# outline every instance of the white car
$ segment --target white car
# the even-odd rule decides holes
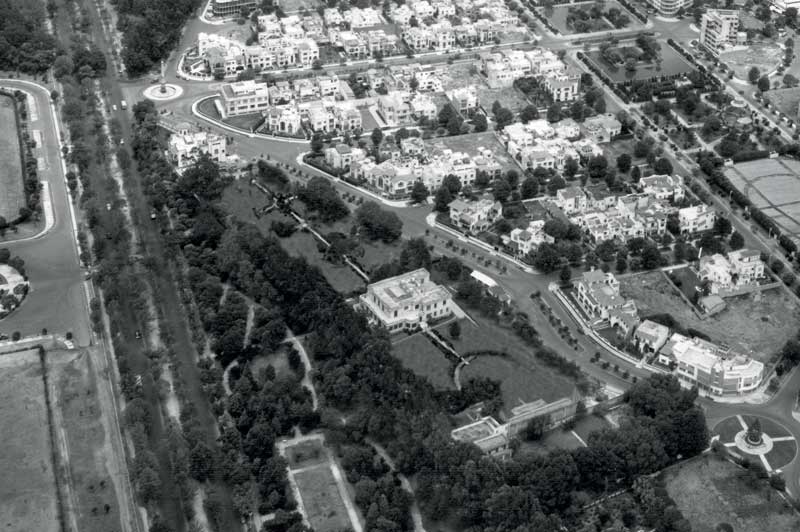
[[[114,104],[112,104],[112,111],[116,112],[117,110],[117,106]]]

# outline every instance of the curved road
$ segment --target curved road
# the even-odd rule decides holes
[[[7,334],[18,331],[25,335],[39,334],[45,328],[51,333],[62,335],[68,331],[72,332],[77,345],[89,345],[91,338],[91,329],[85,295],[84,273],[81,268],[70,215],[71,207],[61,160],[59,137],[60,128],[51,106],[49,90],[40,85],[20,80],[1,79],[0,86],[12,89],[24,90],[32,95],[35,102],[37,119],[31,122],[29,128],[41,132],[44,142],[34,150],[35,154],[44,158],[46,167],[39,171],[39,179],[48,183],[56,222],[51,230],[36,238],[16,243],[12,242],[0,243],[0,247],[7,247],[13,254],[21,257],[24,261],[31,288],[22,305],[0,323],[0,331]]]

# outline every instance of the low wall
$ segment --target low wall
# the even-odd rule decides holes
[[[776,281],[761,285],[749,285],[738,288],[737,289],[723,290],[718,291],[717,295],[723,298],[734,297],[751,293],[759,292],[776,288],[780,288],[783,284],[779,281]]]

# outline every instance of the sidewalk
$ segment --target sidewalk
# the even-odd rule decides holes
[[[197,117],[222,129],[252,138],[257,138],[279,142],[309,145],[311,141],[304,139],[298,139],[253,133],[227,125],[220,121],[209,117],[199,112],[198,108],[200,103],[210,98],[214,98],[214,96],[206,96],[192,103],[191,110],[192,114]]]

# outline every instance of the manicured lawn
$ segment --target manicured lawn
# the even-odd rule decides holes
[[[736,532],[788,531],[800,529],[800,517],[773,489],[763,485],[755,486],[743,479],[744,470],[736,465],[712,455],[705,455],[669,469],[665,474],[667,491],[695,531],[714,531],[720,523],[729,523]]]
[[[19,217],[19,209],[25,205],[25,198],[23,185],[22,164],[19,140],[12,98],[0,94],[0,124],[4,124],[0,131],[0,215],[9,222]]]
[[[526,402],[534,401],[541,398],[548,402],[572,395],[574,383],[554,370],[538,362],[532,349],[522,342],[511,330],[480,316],[472,315],[478,326],[473,325],[467,320],[461,320],[461,336],[455,340],[450,337],[447,324],[437,328],[453,345],[456,350],[464,356],[480,351],[493,351],[506,354],[506,356],[480,355],[461,371],[461,383],[467,382],[469,378],[486,377],[500,381],[505,410],[509,412],[514,407]]]
[[[416,374],[427,379],[437,390],[454,389],[453,372],[455,366],[438,348],[433,345],[429,338],[420,333],[397,339],[392,347],[392,352],[403,364],[407,368],[411,370]]]
[[[726,310],[702,320],[693,312],[688,304],[677,294],[673,285],[660,271],[620,276],[620,292],[625,297],[635,300],[641,316],[664,313],[669,313],[685,327],[695,329],[707,335],[716,343],[724,343],[765,363],[769,363],[789,338],[796,334],[797,326],[800,321],[800,307],[795,299],[778,288],[761,292],[759,301],[752,294],[726,299]]]
[[[536,454],[543,455],[555,450],[560,449],[570,450],[579,448],[583,446],[571,431],[563,431],[560,427],[545,434],[541,440],[533,442],[529,442],[525,441],[520,444],[519,454]]]
[[[606,419],[592,415],[587,415],[575,425],[574,432],[580,436],[586,443],[591,433],[607,428],[610,428],[610,424]]]

